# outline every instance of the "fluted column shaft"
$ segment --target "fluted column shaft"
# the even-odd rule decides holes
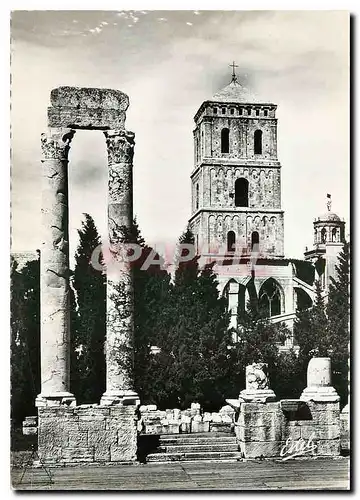
[[[123,259],[126,251],[123,245],[126,241],[126,237],[132,225],[133,213],[132,167],[134,148],[134,133],[121,130],[110,130],[105,132],[108,155],[108,224],[110,255],[111,259],[107,263],[107,310],[106,333],[106,391],[101,400],[101,404],[112,404],[126,400],[134,403],[138,402],[138,397],[134,390],[133,383],[133,364],[134,308],[133,273],[130,264]]]
[[[41,300],[41,393],[37,398],[36,402],[38,406],[46,405],[49,400],[56,400],[61,403],[65,399],[74,399],[70,391],[70,325],[69,278],[68,194],[68,154],[74,131],[70,129],[58,128],[52,128],[41,135],[42,161],[42,243],[40,260]]]

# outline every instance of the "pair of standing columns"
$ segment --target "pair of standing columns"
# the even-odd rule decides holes
[[[74,129],[52,128],[41,136],[42,156],[42,220],[43,240],[40,258],[41,277],[41,392],[36,400],[36,406],[42,406],[64,404],[76,404],[74,396],[70,392],[70,311],[68,201],[68,155],[71,141],[75,133]],[[120,402],[137,403],[138,397],[133,388],[132,368],[133,364],[133,279],[130,267],[124,264],[116,265],[122,258],[121,246],[132,223],[132,164],[134,148],[134,134],[123,130],[110,130],[104,132],[107,146],[109,171],[108,184],[108,219],[110,254],[114,261],[107,263],[107,288],[106,353],[106,391],[101,400],[101,404],[115,404]]]

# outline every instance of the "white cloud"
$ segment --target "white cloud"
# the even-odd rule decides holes
[[[187,25],[192,26],[193,24],[194,23],[188,22],[186,22]]]

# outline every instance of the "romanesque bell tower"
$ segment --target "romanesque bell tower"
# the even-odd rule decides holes
[[[256,244],[262,258],[282,259],[284,255],[284,221],[281,206],[281,167],[277,155],[277,130],[276,105],[268,101],[260,100],[247,89],[239,83],[234,71],[229,85],[214,95],[212,99],[203,102],[195,115],[194,144],[194,168],[191,175],[192,189],[192,213],[189,223],[194,233],[199,254],[221,255],[232,253],[248,257]]]

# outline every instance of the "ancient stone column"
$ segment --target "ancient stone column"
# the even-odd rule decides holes
[[[269,386],[268,369],[267,363],[254,363],[246,367],[246,388],[240,392],[239,399],[240,401],[251,402],[268,402],[273,401],[277,398],[274,392]]]
[[[70,386],[70,341],[69,274],[68,197],[68,153],[75,130],[64,128],[51,128],[41,135],[42,158],[42,243],[40,260],[41,274],[41,393],[36,400],[36,406],[58,405],[64,403],[69,404],[75,401],[74,396],[69,392]]]
[[[107,144],[109,173],[108,178],[108,223],[110,259],[106,258],[107,278],[106,368],[106,391],[101,399],[101,405],[111,405],[119,403],[130,404],[138,404],[140,401],[133,387],[133,350],[134,316],[133,277],[130,263],[126,261],[126,250],[125,243],[127,234],[132,225],[133,211],[132,165],[134,149],[134,133],[123,130],[111,130],[104,132]]]
[[[314,357],[309,362],[307,372],[307,386],[302,393],[300,399],[306,401],[311,401],[338,402],[340,398],[334,387],[331,386],[331,359],[328,357]]]

